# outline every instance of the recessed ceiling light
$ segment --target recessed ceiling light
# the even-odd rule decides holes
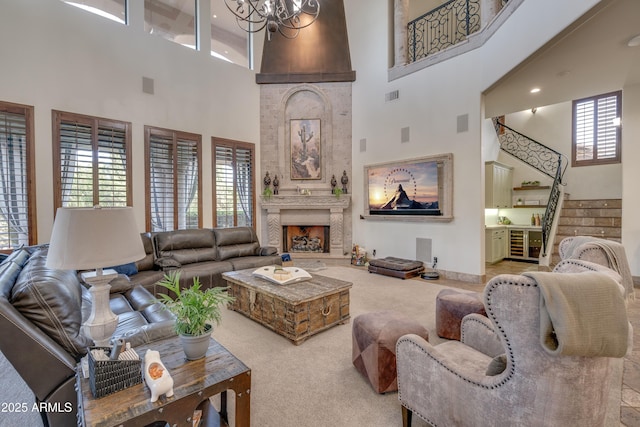
[[[534,88],[530,90],[530,93],[536,93],[540,92],[541,89],[539,88]]]
[[[627,43],[627,46],[632,47],[640,46],[640,34],[633,36]]]
[[[212,16],[214,19],[218,17],[216,16],[218,15],[214,14]]]

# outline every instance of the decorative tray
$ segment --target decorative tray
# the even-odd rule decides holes
[[[293,267],[267,266],[265,267],[261,267],[255,270],[252,274],[257,277],[259,277],[279,285],[286,285],[309,280],[313,277],[307,272],[301,268]]]

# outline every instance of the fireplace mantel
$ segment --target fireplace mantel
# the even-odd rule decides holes
[[[348,209],[350,202],[350,194],[344,194],[337,196],[331,194],[321,195],[304,195],[292,194],[290,195],[274,195],[267,197],[261,196],[261,206],[268,211],[284,209]]]
[[[282,253],[282,225],[330,225],[330,251],[328,255],[332,257],[344,257],[345,244],[351,242],[345,242],[344,218],[345,212],[350,203],[350,195],[344,193],[338,197],[332,194],[306,195],[293,194],[273,195],[269,197],[261,196],[261,208],[266,210],[267,218],[269,246],[277,247]],[[307,223],[312,216],[314,224]]]

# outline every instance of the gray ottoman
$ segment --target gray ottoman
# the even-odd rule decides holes
[[[373,259],[369,261],[368,271],[371,273],[375,273],[404,279],[418,276],[424,271],[424,267],[423,263],[419,261],[415,261],[393,257],[385,257],[387,258]]]

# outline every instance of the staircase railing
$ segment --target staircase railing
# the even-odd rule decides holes
[[[500,149],[506,152],[548,176],[554,179],[550,192],[548,201],[542,223],[543,251],[546,255],[548,243],[557,209],[559,204],[561,191],[559,186],[564,185],[562,180],[568,164],[568,159],[561,153],[547,146],[524,135],[505,125],[496,118],[493,121],[500,144]]]
[[[456,44],[466,39],[468,35],[480,30],[481,25],[480,18],[480,0],[451,0],[408,23],[408,61],[412,62]]]

